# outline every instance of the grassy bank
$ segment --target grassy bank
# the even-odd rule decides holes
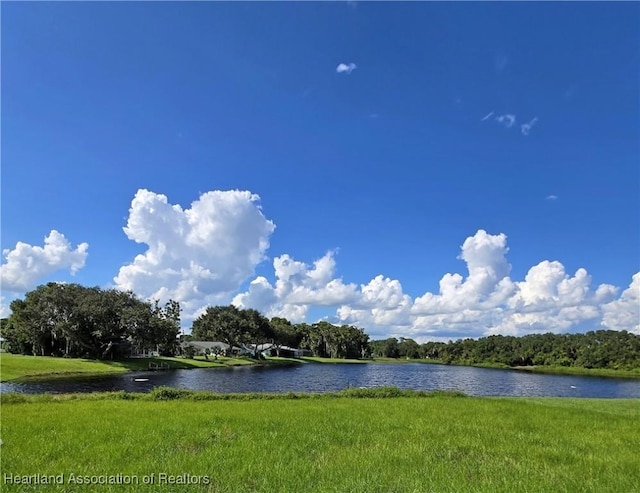
[[[636,453],[640,446],[640,400],[461,398],[441,394],[427,397],[376,397],[374,391],[351,390],[351,396],[218,396],[221,400],[205,400],[206,394],[181,394],[161,388],[155,395],[133,396],[127,394],[25,397],[26,403],[2,397],[2,491],[193,492],[503,492],[632,492],[640,482]],[[6,483],[6,475],[63,475],[64,485],[14,486]],[[86,476],[124,475],[138,480],[139,484],[93,485],[70,484],[71,474]],[[158,482],[162,472],[186,480],[199,477],[200,485],[178,485]],[[154,485],[143,485],[143,478],[154,474]]]
[[[171,369],[216,368],[249,365],[287,365],[309,363],[365,363],[367,360],[351,360],[309,357],[299,359],[279,357],[272,357],[265,360],[254,360],[247,358],[235,358],[219,357],[214,360],[212,356],[207,360],[201,356],[191,359],[175,357],[137,358],[115,361],[101,361],[72,358],[18,355],[7,353],[0,353],[0,381],[52,378],[59,378],[81,376],[94,376],[123,373],[130,371],[140,371],[149,370],[150,364],[162,365]]]
[[[163,365],[172,369],[209,368],[246,365],[257,363],[243,358],[229,358],[221,357],[217,360],[200,358],[192,359],[163,357],[155,358],[137,358],[118,361],[99,361],[83,359],[17,355],[6,353],[0,353],[0,381],[7,381],[17,379],[50,378],[80,376],[91,376],[122,373],[130,371],[139,371],[148,370],[150,363],[157,365]],[[284,361],[275,361],[271,364],[282,364]],[[267,361],[262,364],[269,364]]]
[[[640,368],[632,370],[595,369],[554,366],[532,366],[530,367],[514,367],[513,370],[524,371],[535,373],[571,375],[609,377],[622,378],[640,378]]]

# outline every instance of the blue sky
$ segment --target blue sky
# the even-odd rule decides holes
[[[4,306],[38,284],[52,280],[132,289],[142,297],[178,298],[185,307],[184,326],[207,304],[234,303],[300,321],[328,320],[359,325],[375,336],[406,335],[420,340],[550,331],[561,332],[608,328],[638,331],[640,200],[638,3],[471,3],[467,2],[185,3],[2,3],[2,293]]]

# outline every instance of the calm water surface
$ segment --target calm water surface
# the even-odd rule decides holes
[[[242,367],[223,369],[196,369],[159,372],[138,372],[115,376],[77,379],[62,379],[29,383],[1,383],[0,392],[41,393],[84,392],[120,390],[146,392],[157,386],[169,386],[178,388],[226,393],[261,392],[318,392],[337,391],[349,387],[396,386],[403,389],[426,390],[457,390],[473,396],[538,396],[616,398],[640,398],[640,380],[576,376],[536,374],[519,371],[417,363],[397,364],[368,363],[364,364],[304,364],[287,367]],[[135,382],[136,378],[149,379],[144,382]]]

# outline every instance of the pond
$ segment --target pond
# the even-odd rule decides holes
[[[264,392],[317,392],[338,391],[348,387],[363,387],[396,386],[400,388],[431,391],[436,390],[457,390],[473,396],[542,396],[608,398],[640,398],[640,380],[602,377],[537,374],[522,371],[413,363],[395,364],[367,363],[363,364],[303,364],[286,367],[240,367],[220,369],[197,369],[156,372],[137,372],[105,377],[61,379],[23,383],[6,382],[1,384],[0,392],[39,393],[46,392],[55,393],[109,391],[120,390],[146,392],[157,386],[166,386],[194,390],[202,390],[225,393]]]

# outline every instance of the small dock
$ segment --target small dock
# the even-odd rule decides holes
[[[158,363],[153,362],[149,362],[149,370],[152,371],[160,371],[169,370],[171,369],[169,364],[167,363],[162,362]]]

